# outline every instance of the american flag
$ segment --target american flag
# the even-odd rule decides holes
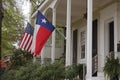
[[[32,25],[29,23],[27,23],[27,26],[25,30],[24,34],[23,34],[19,44],[19,47],[23,49],[24,50],[28,51],[29,53],[31,50],[31,46],[33,38],[34,29]]]

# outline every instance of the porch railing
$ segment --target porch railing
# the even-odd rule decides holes
[[[97,55],[93,57],[92,60],[92,74],[95,74],[98,70],[98,55]]]

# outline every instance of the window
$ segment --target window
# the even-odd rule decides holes
[[[86,35],[85,31],[82,31],[81,34],[81,59],[85,58],[85,33]]]

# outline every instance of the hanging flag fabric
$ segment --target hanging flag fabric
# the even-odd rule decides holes
[[[19,47],[29,52],[31,51],[31,46],[33,38],[34,29],[32,25],[29,23],[27,23],[27,26],[25,30],[24,34],[23,34],[19,44]]]
[[[53,31],[55,29],[53,25],[46,19],[48,18],[46,18],[42,15],[43,14],[38,11],[36,22],[34,33],[33,41],[32,46],[32,52],[33,52],[35,56],[39,56],[42,49],[44,45]]]

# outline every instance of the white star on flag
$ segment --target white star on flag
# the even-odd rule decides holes
[[[45,23],[46,25],[46,21],[47,22],[45,18],[43,20],[42,18],[42,23]]]

